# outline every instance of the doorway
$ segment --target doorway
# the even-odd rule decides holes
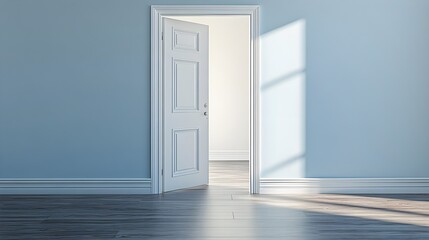
[[[212,148],[210,156],[212,160],[241,160],[249,159],[248,165],[250,182],[249,187],[249,193],[258,193],[259,187],[259,124],[258,109],[259,105],[258,92],[259,80],[258,13],[259,8],[256,6],[152,6],[152,13],[152,124],[152,192],[156,194],[166,191],[165,185],[166,179],[163,177],[165,158],[170,152],[165,153],[165,148],[168,148],[169,141],[164,141],[171,136],[162,135],[167,131],[163,128],[168,114],[162,112],[162,110],[166,103],[163,81],[163,73],[165,76],[163,65],[165,65],[162,45],[164,17],[184,21],[198,22],[197,15],[200,22],[208,21],[209,16],[215,17],[232,17],[233,15],[246,19],[249,25],[247,43],[248,47],[246,67],[247,65],[247,88],[244,94],[249,97],[243,99],[247,104],[247,112],[243,109],[236,111],[247,116],[248,125],[242,124],[247,127],[247,149],[241,147],[241,152],[233,149],[229,149],[229,155],[222,158],[221,154],[228,155],[219,151],[216,153],[216,147]],[[182,126],[181,130],[183,138],[189,140],[198,139],[199,130],[191,131],[187,127],[184,132]],[[211,142],[215,144],[215,138],[211,132]],[[213,86],[211,86],[210,94],[214,92]],[[185,152],[184,157],[192,156]],[[182,31],[182,33],[190,33],[193,31]],[[213,169],[219,169],[215,164]],[[233,140],[236,144],[240,141]],[[183,25],[183,23],[177,22],[177,24]],[[236,162],[243,167],[243,164]]]
[[[208,113],[209,145],[208,149],[209,163],[209,181],[210,189],[223,189],[230,188],[247,190],[249,183],[250,109],[250,23],[250,18],[246,15],[208,15],[204,16],[172,16],[167,18],[208,26],[209,78],[209,95],[208,108],[204,108]],[[168,189],[166,181],[164,181],[164,190]]]

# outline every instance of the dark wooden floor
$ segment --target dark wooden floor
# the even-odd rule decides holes
[[[247,164],[242,162],[217,162],[211,164],[210,186],[168,193],[159,196],[149,195],[90,195],[0,196],[0,239],[170,239],[327,239],[429,239],[429,195],[298,195],[293,196],[265,195],[248,195],[248,177]]]

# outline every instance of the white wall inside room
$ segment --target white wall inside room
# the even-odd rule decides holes
[[[249,104],[250,72],[250,57],[249,53],[250,45],[250,39],[249,16],[181,16],[171,18],[197,23],[204,24],[209,26],[209,126],[210,133],[209,142],[209,160],[249,160],[249,146],[250,108]]]

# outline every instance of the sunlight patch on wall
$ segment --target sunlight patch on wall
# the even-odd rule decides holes
[[[294,178],[305,177],[305,64],[305,20],[301,19],[276,29],[261,36],[261,63],[262,77],[261,81],[262,117],[262,144],[261,178]]]

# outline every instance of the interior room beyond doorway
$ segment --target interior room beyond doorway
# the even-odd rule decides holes
[[[215,16],[206,15],[202,16],[177,16],[169,18],[202,24],[209,26],[209,168],[210,186],[236,187],[248,189],[249,181],[249,176],[250,118],[250,32],[249,16],[243,15],[231,15]]]

